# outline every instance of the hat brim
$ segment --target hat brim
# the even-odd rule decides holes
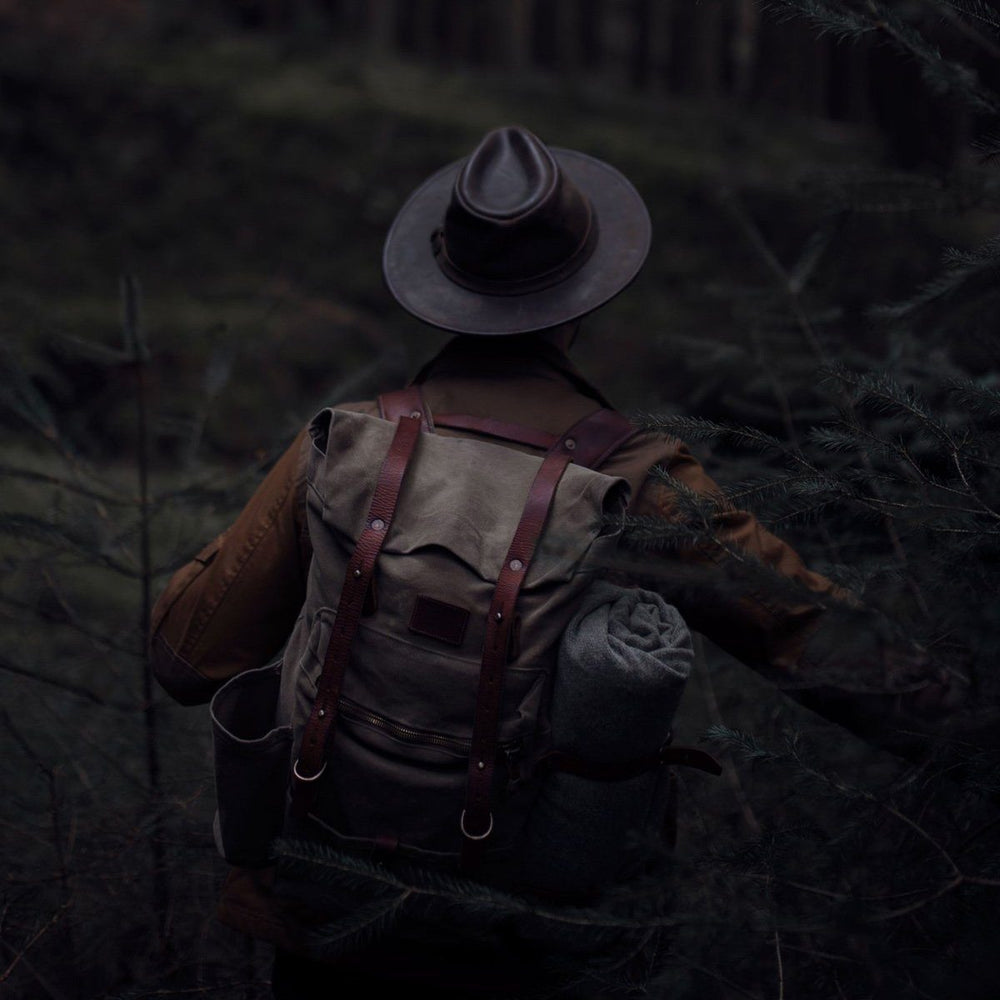
[[[646,206],[632,184],[616,169],[581,152],[549,147],[559,166],[592,203],[598,226],[596,245],[589,259],[576,271],[550,288],[517,295],[496,295],[473,291],[454,282],[439,268],[433,252],[431,236],[443,221],[457,176],[466,160],[455,161],[434,174],[413,193],[398,214],[388,234],[383,253],[383,273],[390,292],[404,308],[425,323],[453,332],[480,335],[516,334],[549,328],[578,318],[604,304],[630,284],[640,270],[650,249],[651,225]]]

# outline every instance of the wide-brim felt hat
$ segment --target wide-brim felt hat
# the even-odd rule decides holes
[[[478,335],[518,334],[553,327],[580,317],[609,301],[634,279],[649,252],[651,226],[646,206],[632,184],[615,168],[582,152],[547,146],[525,128],[510,126],[490,131],[471,154],[440,169],[414,191],[394,220],[384,246],[383,269],[388,289],[405,309],[428,324],[454,332]]]

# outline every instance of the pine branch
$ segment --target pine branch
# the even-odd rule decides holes
[[[822,384],[846,386],[853,390],[852,402],[855,406],[864,405],[876,413],[889,415],[897,413],[910,418],[950,447],[954,442],[949,430],[931,411],[927,401],[914,390],[899,384],[891,375],[883,371],[854,372],[843,366],[831,366],[818,372]]]
[[[870,20],[855,12],[849,7],[828,3],[823,0],[763,0],[761,7],[776,14],[779,21],[786,21],[801,17],[810,22],[817,30],[819,37],[830,35],[839,40],[857,39],[875,32],[877,28]]]
[[[705,418],[679,415],[639,414],[634,415],[633,422],[642,429],[673,436],[686,440],[719,441],[763,452],[773,450],[778,451],[800,463],[805,463],[804,458],[793,451],[777,437],[753,427],[719,423]]]
[[[952,94],[977,113],[1000,114],[1000,97],[980,84],[974,71],[957,61],[945,59],[936,45],[930,42],[912,25],[902,20],[896,10],[874,0],[863,0],[856,9],[843,3],[834,3],[827,0],[765,0],[764,7],[773,11],[782,19],[801,17],[813,24],[821,35],[830,34],[839,39],[853,41],[878,32],[899,52],[914,59],[920,69],[922,78],[932,92]]]
[[[969,251],[950,250],[945,256],[945,269],[924,285],[912,297],[897,303],[874,307],[871,315],[882,320],[897,321],[914,316],[931,305],[952,300],[966,293],[973,282],[982,282],[987,287],[994,287],[1000,268],[1000,237],[994,237],[975,250]]]
[[[981,156],[981,162],[987,165],[993,165],[1000,156],[1000,132],[991,131],[983,134],[974,139],[971,145]]]
[[[714,724],[705,731],[702,737],[705,741],[722,746],[735,752],[745,759],[753,761],[757,760],[774,762],[780,760],[781,756],[766,748],[752,735],[744,731],[731,728],[722,724]]]
[[[666,467],[656,465],[649,472],[650,477],[671,489],[672,514],[671,521],[675,519],[697,531],[711,533],[713,524],[724,511],[724,496],[720,493],[698,493],[672,475]]]
[[[347,916],[340,920],[311,927],[308,935],[311,948],[315,953],[327,960],[333,960],[363,949],[373,944],[392,930],[401,916],[404,908],[413,895],[412,890],[407,889],[386,900],[374,900],[360,905]]]
[[[937,0],[961,16],[977,21],[992,30],[995,34],[1000,35],[1000,16],[997,11],[982,0]],[[996,50],[992,50],[992,54],[996,55]]]
[[[330,885],[341,885],[341,875],[346,876],[348,884],[355,887],[364,886],[370,891],[373,886],[380,892],[389,889],[413,899],[421,897],[442,902],[447,908],[471,906],[476,912],[487,911],[499,918],[514,915],[530,916],[558,926],[603,930],[616,929],[627,930],[674,926],[676,921],[647,912],[637,915],[621,914],[609,909],[569,906],[553,908],[478,882],[460,878],[435,870],[400,864],[392,870],[364,859],[345,854],[326,844],[308,841],[280,839],[275,844],[280,869],[293,877],[319,878]]]
[[[744,759],[793,766],[801,777],[824,786],[839,797],[857,800],[876,801],[871,792],[848,784],[810,765],[803,759],[797,734],[792,733],[786,739],[784,752],[774,751],[764,746],[751,734],[722,725],[715,725],[705,731],[703,738],[710,742],[714,742],[733,750]]]
[[[0,512],[0,534],[46,544],[54,551],[82,556],[88,561],[100,563],[123,576],[133,579],[141,579],[142,573],[135,567],[122,562],[101,549],[95,547],[91,539],[81,536],[36,516]]]
[[[628,552],[645,553],[672,552],[692,549],[705,545],[716,547],[721,545],[713,532],[684,523],[647,515],[626,515],[606,517],[603,523],[607,531],[621,531],[619,546]]]

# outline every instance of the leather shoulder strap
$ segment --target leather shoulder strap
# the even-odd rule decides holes
[[[460,863],[463,870],[474,869],[481,859],[486,841],[493,829],[491,795],[504,676],[511,645],[511,631],[515,618],[516,603],[554,499],[559,482],[571,460],[569,454],[550,454],[543,461],[530,487],[525,506],[499,575],[489,613],[483,649],[467,781],[465,805],[460,818],[460,828],[463,836]]]
[[[405,388],[382,394],[378,396],[379,415],[384,419],[395,422],[402,417],[420,417],[424,431],[433,432],[434,424],[431,412],[424,400],[422,390],[419,385],[410,385]]]
[[[595,470],[612,454],[637,432],[625,417],[611,408],[601,407],[578,421],[560,436],[531,427],[494,418],[452,413],[433,416],[424,399],[420,384],[414,383],[405,388],[382,394],[378,398],[379,412],[383,419],[396,420],[403,416],[420,417],[425,431],[432,432],[435,426],[467,431],[552,452],[567,454],[576,464]]]
[[[592,469],[596,469],[612,454],[637,432],[627,419],[615,410],[602,408],[587,415],[567,430],[552,447],[552,451],[568,454],[576,464]]]
[[[550,452],[565,453],[577,464],[594,470],[637,432],[625,417],[611,409],[601,408],[584,417],[560,436],[522,425],[487,417],[479,417],[463,414],[440,414],[433,418],[436,426],[469,431],[496,438],[526,445]]]
[[[406,472],[420,436],[421,424],[417,417],[404,416],[399,419],[397,429],[382,465],[363,529],[347,565],[336,616],[317,685],[317,693],[293,770],[291,787],[293,816],[302,817],[308,812],[315,797],[315,782],[325,770],[328,745],[333,736],[343,678],[346,671],[352,645],[373,579],[376,561],[390,529]]]
[[[487,417],[479,417],[463,414],[439,414],[434,417],[435,426],[459,430],[464,430],[499,439],[527,445],[547,451],[558,443],[560,436],[522,425]]]

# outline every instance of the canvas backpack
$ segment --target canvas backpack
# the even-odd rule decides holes
[[[650,760],[610,765],[573,758],[552,746],[548,714],[559,639],[593,576],[609,563],[617,540],[614,517],[628,505],[628,484],[593,470],[635,433],[628,421],[610,409],[599,409],[559,436],[471,415],[431,415],[417,387],[379,397],[381,417],[327,408],[309,424],[306,469],[308,530],[313,549],[306,600],[280,663],[233,679],[214,699],[218,798],[217,835],[226,858],[239,864],[267,863],[266,843],[279,832],[322,837],[339,848],[441,866],[501,882],[517,868],[511,863],[546,766],[612,781],[671,760],[669,749]],[[276,711],[254,717],[225,698],[226,687],[254,686],[278,691]],[[244,760],[255,742],[270,755],[255,764],[256,778],[238,778],[226,760]],[[434,434],[435,426],[475,432],[476,438]],[[542,457],[508,447],[503,440],[545,449]],[[252,811],[237,787],[254,783]]]

